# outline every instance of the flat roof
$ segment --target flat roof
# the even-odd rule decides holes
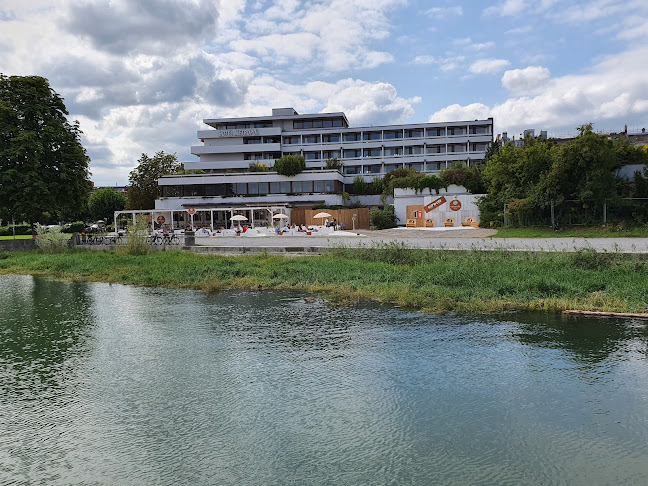
[[[290,115],[274,116],[271,115],[267,116],[244,117],[228,118],[203,119],[203,122],[209,125],[218,123],[239,122],[256,122],[261,121],[284,120],[302,119],[323,118],[343,118],[348,123],[346,116],[343,112],[335,112],[331,113],[303,114]]]

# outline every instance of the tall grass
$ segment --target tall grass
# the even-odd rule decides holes
[[[150,253],[151,249],[151,245],[147,238],[148,236],[148,226],[146,222],[139,222],[135,225],[128,226],[128,232],[126,244],[117,248],[116,253],[122,255],[141,256]]]
[[[45,226],[37,226],[37,239],[36,243],[39,249],[43,252],[49,254],[63,253],[68,248],[69,244],[70,235],[61,232],[61,228],[55,227],[49,229]]]
[[[408,249],[394,244],[371,248],[337,248],[322,256],[288,257],[267,254],[235,256],[206,255],[183,252],[155,252],[143,255],[76,250],[57,255],[36,254],[27,252],[8,252],[8,257],[0,261],[0,273],[27,273],[71,280],[92,280],[138,285],[201,289],[207,291],[226,289],[290,289],[306,292],[322,292],[332,299],[343,302],[355,302],[366,299],[432,312],[495,312],[505,310],[540,310],[557,311],[569,308],[626,312],[639,312],[648,310],[648,254],[598,253],[591,249],[570,253],[483,251],[455,251]]]

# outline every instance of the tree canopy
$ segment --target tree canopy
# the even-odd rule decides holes
[[[291,154],[289,155],[285,155],[275,161],[274,168],[276,170],[277,174],[290,177],[298,174],[302,172],[306,169],[306,163],[304,157],[300,155],[295,155]]]
[[[127,205],[129,209],[153,209],[155,206],[155,200],[159,195],[158,179],[163,175],[172,174],[177,172],[181,166],[177,159],[176,154],[167,154],[163,151],[159,151],[152,158],[143,153],[138,161],[138,165],[134,170],[130,172],[129,178],[130,184],[128,192],[128,203]]]
[[[614,205],[624,195],[623,182],[616,177],[616,170],[624,165],[646,163],[648,158],[643,150],[632,146],[625,140],[610,140],[607,136],[594,133],[590,124],[579,127],[579,136],[559,146],[551,140],[529,137],[524,138],[524,146],[516,148],[511,142],[501,147],[486,164],[484,175],[488,195],[479,202],[481,224],[501,225],[503,221],[505,203],[511,219],[509,223],[522,225],[539,223],[543,224],[550,219],[550,207],[553,203],[557,218],[571,219],[571,215],[581,214],[585,218],[581,222],[601,221],[603,203]]]
[[[51,88],[47,79],[37,76],[7,76],[0,73],[0,218],[22,220],[34,222],[49,218],[56,219],[78,219],[84,214],[91,187],[88,169],[89,159],[80,141],[81,131],[77,121],[70,123],[67,119],[68,112],[61,97]]]
[[[97,220],[102,219],[106,222],[109,222],[113,220],[114,212],[123,210],[126,207],[127,199],[124,193],[117,191],[110,187],[106,187],[94,191],[89,198],[88,203],[89,212],[93,219]]]

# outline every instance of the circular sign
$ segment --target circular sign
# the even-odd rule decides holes
[[[189,208],[188,211],[189,214],[191,215],[195,214],[196,210],[193,208]]]
[[[157,218],[157,223],[161,225],[165,223],[165,217],[163,215],[159,215]]]
[[[455,199],[456,200],[452,200],[449,205],[451,210],[455,211],[459,211],[461,208],[461,203],[460,201]]]

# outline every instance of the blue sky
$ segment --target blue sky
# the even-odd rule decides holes
[[[648,1],[644,0],[485,0],[481,1],[347,0],[0,0],[0,70],[6,74],[44,76],[65,99],[72,118],[80,121],[91,162],[92,180],[98,185],[124,184],[141,153],[176,152],[182,161],[196,159],[189,153],[204,118],[270,114],[272,107],[294,107],[298,112],[345,111],[352,125],[439,121],[493,117],[496,131],[516,135],[528,127],[558,135],[574,134],[577,126],[591,121],[599,131],[621,131],[626,123],[631,132],[648,126]]]

